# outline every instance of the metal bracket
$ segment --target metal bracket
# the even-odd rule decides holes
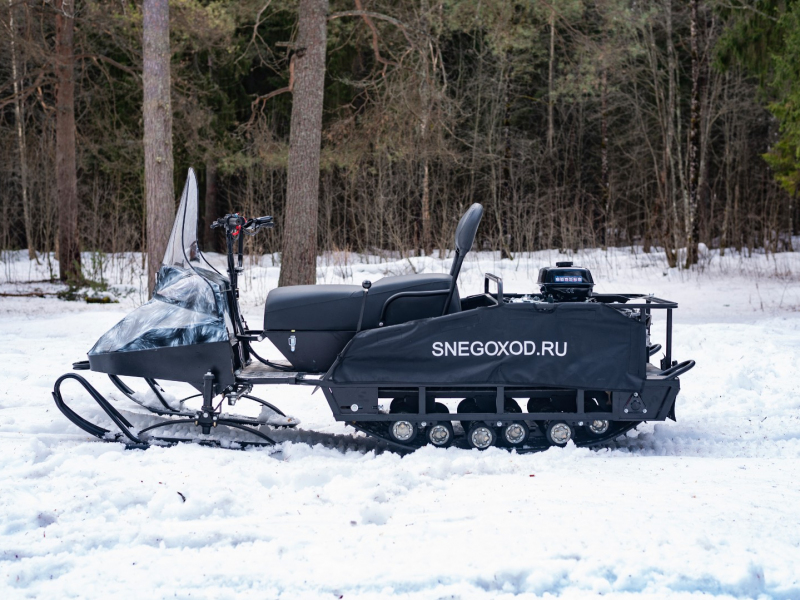
[[[239,399],[243,396],[250,393],[253,388],[253,384],[243,384],[239,386],[224,394],[229,406],[234,406]]]
[[[638,392],[634,392],[625,405],[624,404],[623,413],[630,414],[647,414],[647,409],[645,404]]]
[[[216,426],[217,417],[214,413],[213,403],[213,399],[216,394],[215,376],[210,370],[203,376],[203,404],[201,410],[197,412],[197,416],[194,424],[202,428],[203,434],[209,434],[212,427]]]

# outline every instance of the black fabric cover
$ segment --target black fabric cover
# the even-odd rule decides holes
[[[519,303],[476,309],[446,316],[361,332],[355,336],[326,376],[328,380],[338,383],[437,385],[491,384],[570,387],[587,389],[640,390],[645,376],[646,354],[644,324],[600,303],[527,304]],[[452,349],[466,355],[452,356]],[[437,342],[441,355],[436,357]]]
[[[266,301],[264,329],[268,331],[356,331],[363,295],[363,287],[353,285],[304,285],[277,288],[270,291]],[[364,329],[377,327],[383,304],[396,293],[439,290],[446,293],[453,279],[447,274],[419,274],[385,277],[375,282],[369,291],[362,325]],[[430,297],[401,298],[392,303],[387,314],[387,323],[395,323],[441,315],[446,298],[444,294]],[[457,292],[452,299],[449,312],[456,312],[461,308]]]

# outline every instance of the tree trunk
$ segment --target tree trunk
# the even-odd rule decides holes
[[[317,230],[318,222],[321,136],[326,54],[328,0],[300,0],[298,8],[299,20],[296,46],[293,94],[287,180],[287,190],[283,237],[283,248],[279,281],[280,286],[316,283]]]
[[[604,249],[609,245],[609,234],[611,230],[611,213],[608,147],[609,143],[608,128],[608,69],[603,65],[601,77],[601,172],[602,216],[601,244]]]
[[[549,61],[548,80],[548,119],[547,142],[547,148],[549,152],[553,152],[554,136],[554,71],[555,49],[555,8],[551,8],[549,23],[550,31]]]
[[[210,229],[211,224],[222,215],[218,214],[217,164],[214,158],[208,158],[206,162],[206,184],[204,220],[204,236],[205,242],[204,249],[208,251],[216,251],[219,237],[216,231]]]
[[[59,278],[63,281],[78,282],[82,280],[78,225],[78,209],[74,101],[74,57],[73,44],[74,22],[74,0],[54,0],[54,6],[57,12],[56,19],[56,63],[57,81],[56,106],[56,166],[59,234],[58,241]]]
[[[420,88],[421,115],[420,124],[420,145],[423,156],[422,161],[422,184],[420,256],[426,256],[432,251],[430,192],[429,153],[431,149],[429,144],[430,140],[429,130],[433,101],[432,94],[434,71],[430,62],[435,58],[429,53],[428,45],[423,45],[421,53],[423,64],[422,78]],[[430,10],[427,0],[422,0],[421,6],[422,23],[426,32],[430,31],[430,26],[428,22],[428,17]]]
[[[38,261],[35,250],[31,213],[28,195],[28,179],[24,108],[20,96],[20,77],[18,71],[16,51],[16,38],[17,34],[14,16],[15,8],[12,0],[8,0],[9,12],[10,45],[14,100],[14,107],[18,148],[20,159],[20,179],[25,233],[29,259]]]
[[[500,189],[499,202],[495,204],[496,219],[500,237],[501,259],[513,260],[513,255],[509,246],[510,237],[507,230],[506,221],[502,216],[508,212],[507,204],[509,199],[513,197],[513,185],[511,181],[511,165],[512,155],[510,138],[511,120],[511,101],[509,97],[510,78],[511,80],[508,51],[504,55],[503,66],[501,70],[503,119],[501,131],[503,151],[502,164],[500,171]],[[506,210],[501,206],[501,202],[506,205]]]
[[[673,17],[671,0],[664,0],[668,62],[668,99],[666,108],[667,118],[665,149],[666,153],[665,166],[669,173],[669,185],[665,187],[669,192],[667,198],[668,208],[671,212],[672,234],[667,233],[664,243],[668,264],[672,268],[678,266],[678,254],[680,247],[680,225],[678,213],[677,196],[678,185],[676,179],[677,172],[682,169],[681,156],[675,157],[675,150],[680,150],[680,117],[677,84],[677,60],[673,37]]]
[[[724,153],[723,160],[725,181],[724,206],[719,245],[720,251],[720,256],[723,257],[728,243],[728,226],[730,218],[730,213],[734,191],[734,174],[733,161],[734,163],[733,115],[731,111],[725,114],[722,128],[724,147]],[[725,73],[724,101],[725,105],[729,105],[730,101],[729,97],[731,85],[731,71]]]
[[[169,23],[169,9],[168,0],[143,0],[143,97],[146,214],[147,236],[148,287],[151,296],[155,285],[155,278],[165,253],[175,212],[174,203],[172,132]]]
[[[431,230],[430,191],[429,164],[427,155],[423,158],[422,205],[422,230],[421,247],[422,255],[427,256],[432,251]],[[424,151],[427,153],[427,147]]]
[[[696,218],[698,191],[699,167],[700,109],[700,61],[698,43],[698,0],[690,0],[690,38],[692,73],[692,85],[690,109],[690,122],[688,155],[689,181],[688,196],[684,214],[686,246],[687,250],[685,267],[688,268],[692,265],[697,263],[698,258],[697,243],[697,225]]]

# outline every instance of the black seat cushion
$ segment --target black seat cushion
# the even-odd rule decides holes
[[[266,300],[264,331],[356,331],[362,302],[363,288],[353,285],[304,285],[277,288],[270,291]],[[383,305],[392,296],[400,292],[439,291],[444,293],[434,296],[401,298],[392,303],[386,313],[385,324],[390,325],[417,319],[441,315],[452,279],[449,274],[423,274],[385,277],[374,283],[369,292],[363,318],[362,330],[377,327]],[[447,313],[460,311],[460,301],[456,288]]]

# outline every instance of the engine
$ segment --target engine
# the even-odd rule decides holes
[[[586,302],[591,296],[594,284],[590,271],[586,268],[573,266],[573,262],[557,262],[555,267],[545,267],[540,269],[537,282],[540,286],[540,292],[546,301],[563,302]]]

